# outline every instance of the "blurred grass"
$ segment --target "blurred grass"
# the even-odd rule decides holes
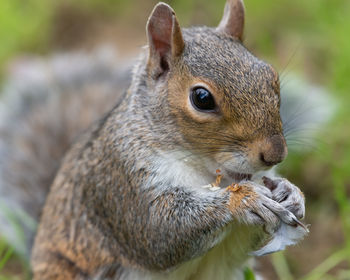
[[[312,223],[310,237],[303,243],[306,248],[297,248],[273,255],[272,262],[279,279],[350,279],[350,205],[349,201],[350,183],[350,132],[349,128],[350,110],[350,81],[349,77],[350,69],[350,0],[279,0],[245,0],[246,10],[246,44],[254,53],[275,65],[281,72],[282,85],[289,82],[283,79],[286,72],[296,72],[313,82],[322,85],[331,92],[338,101],[339,106],[334,120],[323,132],[319,133],[316,149],[307,152],[290,154],[288,158],[280,167],[281,173],[304,189],[307,200],[307,215]],[[83,46],[94,36],[98,37],[98,29],[93,29],[101,24],[121,26],[121,34],[125,34],[130,30],[139,30],[140,41],[144,41],[144,26],[149,12],[157,1],[93,0],[67,1],[39,0],[1,0],[0,5],[0,70],[16,55],[26,53],[46,54],[56,50]],[[225,1],[197,0],[175,0],[167,2],[175,9],[182,26],[197,24],[215,25],[220,19]],[[15,257],[3,241],[0,241],[0,275],[9,257]],[[335,229],[342,232],[338,236],[331,230]],[[120,35],[116,42],[125,40]],[[0,279],[11,279],[1,275]]]
[[[39,52],[43,50],[47,50],[47,41],[50,25],[48,23],[52,15],[52,1],[31,0],[27,1],[15,0],[4,0],[0,2],[0,36],[1,40],[0,49],[0,63],[1,65],[14,55],[21,52],[30,52],[32,51]]]
[[[19,261],[17,257],[14,253],[14,249],[7,244],[6,241],[0,238],[0,280],[18,280],[27,278],[29,279],[28,269],[28,265],[25,263]],[[12,265],[13,263],[16,267],[16,271],[8,271],[5,266],[8,266],[8,262],[11,260]],[[24,276],[25,274],[26,272],[28,276]]]
[[[3,240],[0,240],[0,258],[1,256],[0,263],[0,272],[4,267],[5,265],[10,258],[12,256],[13,252],[12,248],[8,247],[7,243]]]

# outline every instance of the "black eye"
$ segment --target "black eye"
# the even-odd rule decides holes
[[[192,89],[190,97],[192,105],[194,108],[200,111],[214,111],[216,107],[216,105],[214,99],[212,95],[207,89],[201,87],[197,87]]]

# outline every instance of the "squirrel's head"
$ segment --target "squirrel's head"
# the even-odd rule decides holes
[[[161,111],[164,119],[174,120],[171,134],[184,149],[217,163],[219,168],[231,174],[244,173],[251,174],[279,163],[286,157],[287,149],[279,113],[280,101],[279,75],[271,66],[253,56],[242,44],[244,17],[244,8],[241,0],[227,0],[223,18],[217,28],[197,27],[181,30],[173,10],[166,4],[160,3],[154,8],[147,25],[149,55],[146,69],[151,90],[158,99],[162,107]]]

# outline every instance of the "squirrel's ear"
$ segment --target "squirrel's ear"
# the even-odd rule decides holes
[[[156,5],[151,14],[148,20],[146,29],[147,33],[149,50],[149,56],[148,65],[153,68],[153,73],[155,77],[158,77],[169,70],[171,60],[181,54],[184,48],[184,43],[180,27],[173,10],[169,5],[161,2]]]
[[[227,0],[224,11],[223,17],[217,28],[218,31],[234,37],[237,38],[242,41],[244,25],[244,7],[243,0]]]

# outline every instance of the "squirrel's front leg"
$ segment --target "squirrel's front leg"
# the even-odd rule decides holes
[[[222,234],[227,225],[234,224],[233,232],[241,225],[263,226],[267,236],[273,237],[283,223],[294,230],[300,223],[292,212],[273,199],[273,193],[266,187],[248,181],[238,185],[233,185],[227,188],[214,191],[207,190],[199,191],[182,188],[170,188],[157,193],[154,189],[152,196],[144,199],[142,204],[148,207],[143,210],[143,215],[137,217],[138,221],[145,219],[141,229],[144,243],[136,244],[137,248],[143,252],[138,259],[137,262],[147,269],[163,271],[176,267],[180,264],[203,254],[222,240]],[[247,251],[247,255],[253,252]],[[260,248],[249,248],[255,250]]]

